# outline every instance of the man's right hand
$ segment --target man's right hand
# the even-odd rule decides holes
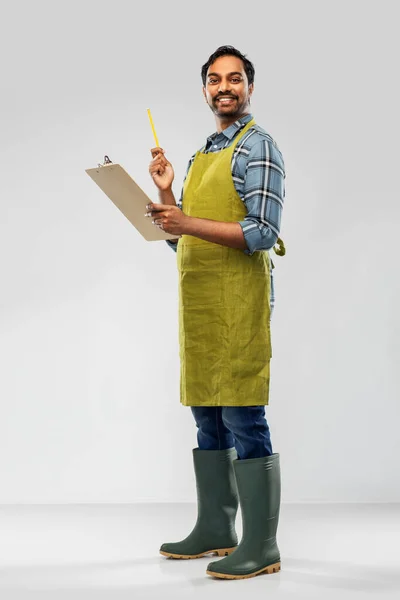
[[[150,149],[153,159],[150,163],[149,168],[149,172],[159,190],[164,191],[171,188],[174,177],[174,171],[171,163],[167,160],[163,149],[159,147]]]

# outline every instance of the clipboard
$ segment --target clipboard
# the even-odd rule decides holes
[[[98,164],[97,168],[85,169],[85,171],[123,214],[144,238],[146,241],[154,241],[174,239],[181,236],[174,234],[168,234],[152,223],[152,219],[144,216],[147,211],[146,206],[151,200],[123,168],[120,164],[114,163],[106,156],[104,158],[104,164]]]

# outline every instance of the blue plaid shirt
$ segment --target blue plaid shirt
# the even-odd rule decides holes
[[[285,193],[285,167],[282,155],[276,143],[270,135],[258,125],[254,125],[247,132],[236,146],[232,157],[231,168],[233,183],[238,194],[246,206],[247,214],[240,223],[247,246],[244,252],[251,255],[256,251],[268,251],[274,246],[279,236],[281,219]],[[220,133],[216,132],[209,136],[205,146],[200,150],[205,153],[217,152],[229,146],[235,139],[239,133],[253,117],[249,113],[238,120]],[[273,310],[275,301],[273,277],[272,273],[273,265],[270,257],[271,269],[271,315]],[[189,161],[185,176],[186,178],[195,157],[194,153]],[[177,243],[166,240],[167,244],[176,251]],[[177,206],[182,209],[183,187]]]

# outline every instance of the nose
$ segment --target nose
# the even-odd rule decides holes
[[[229,82],[227,81],[225,82],[221,80],[221,81],[218,87],[218,92],[219,94],[224,93],[230,93],[230,89]]]

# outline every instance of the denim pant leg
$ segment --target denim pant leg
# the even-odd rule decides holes
[[[222,407],[209,406],[211,407],[192,406],[191,409],[198,428],[197,437],[199,450],[223,450],[234,447],[234,442],[233,435],[224,424],[222,418]]]
[[[272,454],[272,449],[269,426],[265,417],[265,405],[258,406],[228,406],[222,407],[222,420],[227,429],[233,434],[235,446],[238,456],[241,460],[268,456]]]

